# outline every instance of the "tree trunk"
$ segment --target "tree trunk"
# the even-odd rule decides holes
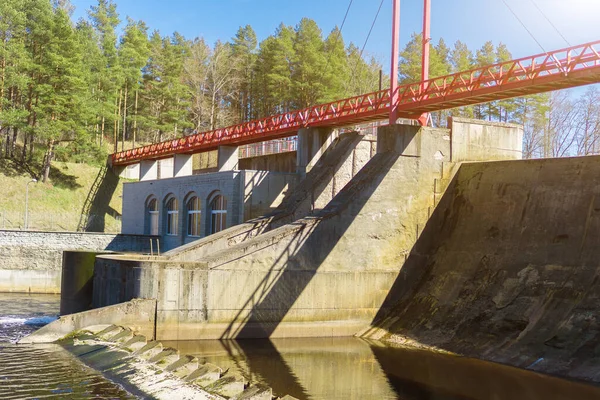
[[[122,97],[122,89],[120,89],[119,94],[118,108],[117,123],[117,130],[116,128],[117,136],[116,147],[118,152],[118,133],[120,130],[120,119],[121,115]],[[122,150],[124,150],[123,147]]]
[[[25,131],[24,136],[24,141],[21,156],[21,160],[24,164],[26,161],[27,150],[28,140],[28,136],[29,136]]]
[[[33,159],[34,143],[34,137],[33,133],[30,133],[29,144],[29,152],[28,161],[30,161]]]
[[[18,129],[15,125],[15,127],[13,127],[13,134],[11,146],[11,152],[10,156],[14,159],[15,157],[16,149],[16,145],[18,134]]]
[[[8,39],[5,33],[3,40],[3,52],[4,56],[0,65],[0,110],[1,112],[3,108],[2,99],[4,98],[5,88],[5,81],[6,59],[6,47]]]
[[[118,92],[116,89],[115,96],[114,118],[113,135],[114,153],[118,152],[118,136],[117,123],[118,119],[117,114],[118,98],[117,94]]]
[[[10,128],[8,127],[6,127],[5,136],[5,153],[4,157],[7,158],[11,157],[10,156],[10,151],[9,153],[10,145]]]
[[[132,148],[135,148],[136,144],[137,124],[138,103],[138,91],[136,88],[135,95],[135,101],[134,114],[133,131],[133,135]]]
[[[104,115],[102,116],[101,127],[100,145],[101,147],[102,145],[105,132],[105,117]]]
[[[53,152],[55,144],[55,140],[49,140],[48,143],[48,147],[45,157],[44,155],[44,160],[42,172],[42,182],[45,183],[47,182],[49,175],[53,156]]]
[[[125,141],[126,131],[127,123],[126,125],[127,109],[127,100],[128,90],[128,86],[126,83],[125,90],[124,99],[123,114],[123,118],[122,147],[122,151],[126,150],[125,149]]]

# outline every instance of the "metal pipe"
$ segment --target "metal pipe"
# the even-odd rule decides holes
[[[389,121],[390,125],[395,124],[398,117],[397,107],[398,108],[398,73],[399,51],[400,12],[400,0],[393,0],[392,25],[392,52],[391,56],[390,91],[390,108]]]
[[[429,79],[430,53],[430,43],[431,39],[430,28],[430,24],[431,0],[424,0],[423,24],[422,45],[422,53],[421,90],[423,93],[427,88],[425,85],[425,81]],[[423,125],[427,125],[428,117],[428,113],[423,113],[419,119],[419,122]],[[425,100],[428,97],[424,97]]]
[[[430,34],[430,20],[431,0],[424,0],[423,30],[422,51],[422,63],[421,80],[424,81],[429,80],[430,47],[430,43],[431,39]]]

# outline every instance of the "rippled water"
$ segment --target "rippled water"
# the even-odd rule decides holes
[[[57,318],[59,307],[59,296],[47,295],[0,294],[0,399],[132,399],[136,398],[114,383],[104,378],[102,374],[86,366],[59,345],[15,345],[17,340]]]
[[[182,354],[194,355],[202,362],[208,362],[241,374],[251,383],[261,382],[273,388],[275,395],[289,394],[301,400],[359,400],[366,399],[389,400],[541,400],[600,399],[600,389],[595,386],[571,381],[497,364],[431,352],[387,347],[379,343],[352,338],[305,338],[301,339],[250,340],[240,341],[197,341],[163,342],[165,346],[177,347]],[[59,345],[15,345],[14,341],[56,317],[59,307],[59,296],[37,296],[0,294],[0,399],[90,399],[131,399],[135,397],[97,371],[85,365]]]

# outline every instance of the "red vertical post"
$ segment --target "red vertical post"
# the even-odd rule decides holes
[[[391,62],[390,85],[390,112],[389,121],[390,125],[395,124],[397,119],[398,97],[398,73],[399,51],[399,39],[400,17],[400,0],[393,0],[392,25],[392,47]]]
[[[423,24],[422,45],[422,65],[421,78],[422,82],[421,87],[421,91],[424,91],[426,89],[424,81],[429,80],[430,43],[431,39],[430,30],[430,20],[431,4],[431,0],[424,0]],[[426,125],[428,118],[428,113],[424,113],[419,119],[420,125]]]

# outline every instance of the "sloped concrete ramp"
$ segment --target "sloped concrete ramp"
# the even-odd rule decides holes
[[[600,156],[574,158],[462,164],[410,254],[371,329],[361,333],[365,337],[383,339],[410,346],[441,349],[455,353],[570,377],[600,382],[600,196]]]

